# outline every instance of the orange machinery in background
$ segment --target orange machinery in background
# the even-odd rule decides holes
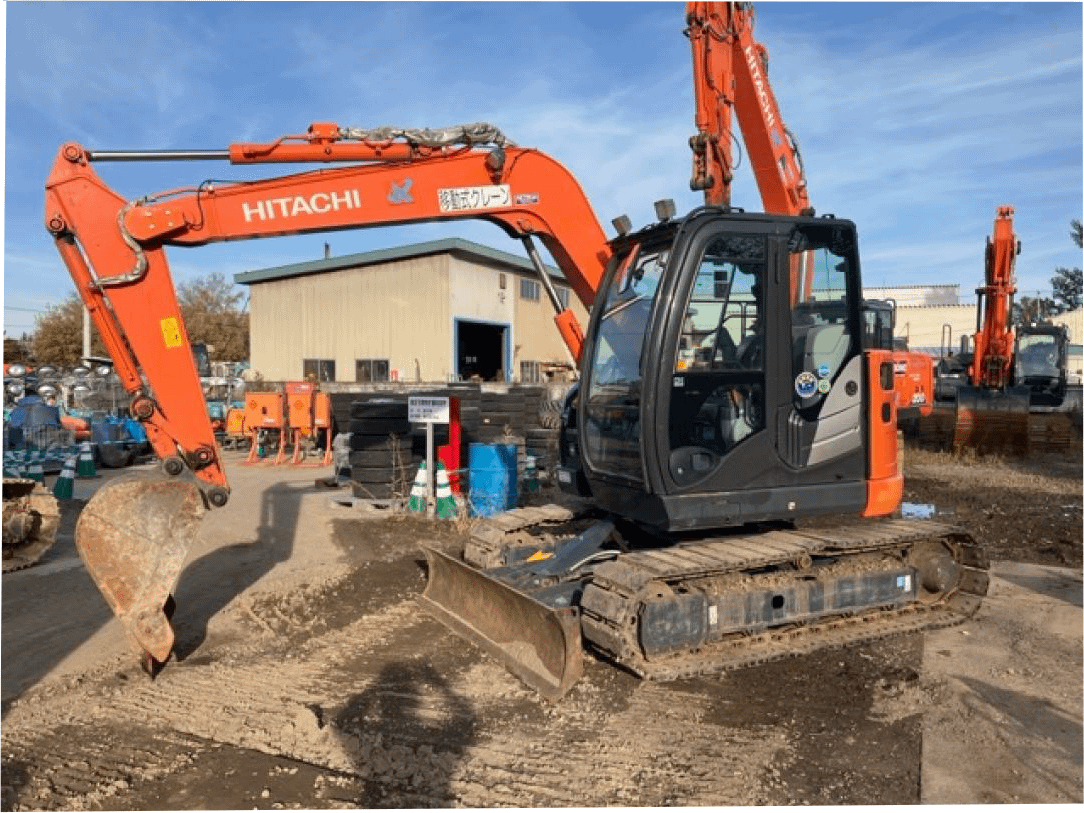
[[[273,463],[279,464],[285,461],[286,432],[288,427],[286,405],[284,393],[272,391],[246,393],[244,418],[246,427],[251,436],[249,453],[244,462],[253,464],[260,455],[262,444],[260,440],[261,432],[278,432],[278,453]]]
[[[330,465],[332,461],[331,438],[330,402],[327,393],[321,392],[313,381],[287,381],[285,385],[285,394],[288,406],[287,417],[293,451],[290,463],[297,465],[304,457],[301,441],[306,438],[311,439],[315,447],[318,440],[320,429],[324,430],[325,446],[321,461],[318,465]]]
[[[261,432],[266,439],[268,432],[277,436],[277,452],[272,464],[283,464],[286,460],[286,447],[292,446],[291,464],[299,464],[303,458],[303,444],[305,439],[311,439],[315,443],[320,431],[324,429],[325,447],[319,465],[330,465],[332,461],[331,444],[331,415],[328,394],[318,390],[312,381],[287,381],[284,386],[285,392],[271,391],[246,393],[244,410],[233,410],[228,418],[227,432],[239,429],[250,436],[250,448],[245,463],[254,463],[261,456]]]

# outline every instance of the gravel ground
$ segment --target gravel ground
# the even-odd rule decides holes
[[[70,540],[71,520],[96,483],[80,480],[74,500],[64,505],[66,531],[41,564],[3,577],[3,810],[705,805],[1083,802],[1081,770],[1081,644],[1082,484],[1080,459],[995,460],[907,450],[907,501],[969,529],[995,560],[990,595],[976,617],[960,627],[738,670],[720,677],[663,684],[644,682],[591,657],[583,678],[560,704],[544,704],[507,672],[419,611],[415,599],[424,586],[419,541],[451,549],[462,544],[463,526],[335,505],[312,483],[321,470],[239,465],[240,456],[226,459],[235,497],[206,520],[176,590],[177,659],[152,683],[135,667],[120,630],[83,569]]]

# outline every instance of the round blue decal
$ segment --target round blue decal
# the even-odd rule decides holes
[[[808,398],[815,394],[817,390],[817,378],[811,372],[804,371],[796,377],[794,384],[796,393],[802,398]]]

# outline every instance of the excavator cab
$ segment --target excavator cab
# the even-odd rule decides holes
[[[583,471],[564,470],[561,481],[580,484],[608,511],[663,532],[724,527],[830,512],[859,513],[867,504],[869,408],[867,372],[862,349],[861,295],[856,234],[852,222],[828,218],[765,216],[704,207],[679,222],[661,223],[618,245],[588,325],[574,428],[566,426],[564,451]]]
[[[1062,401],[1066,387],[1066,360],[1068,345],[1068,335],[1065,327],[1049,324],[1023,326],[1017,329],[1015,340],[1013,376],[1015,384],[1029,388],[1033,403],[1045,405],[1057,405]]]
[[[934,567],[908,564],[907,543],[870,542],[858,532],[850,544],[826,536],[815,545],[856,544],[856,566],[807,547],[810,537],[787,529],[796,518],[827,513],[880,516],[897,509],[903,486],[896,462],[896,421],[892,350],[863,349],[863,319],[856,232],[853,223],[831,217],[758,215],[705,206],[679,221],[663,222],[615,241],[585,336],[579,388],[564,410],[558,480],[569,490],[590,498],[601,515],[585,532],[523,543],[514,517],[473,532],[462,562],[428,549],[430,576],[422,604],[444,623],[497,657],[526,682],[551,699],[560,697],[579,675],[581,638],[638,674],[663,678],[699,673],[742,662],[740,632],[913,601],[913,572],[941,569],[948,585],[956,578],[957,567],[943,544],[924,548]],[[808,572],[782,589],[764,573],[793,570],[795,561]],[[769,579],[763,585],[731,589],[752,574]],[[715,639],[723,648],[710,656],[702,646]],[[928,578],[940,597],[945,585]]]

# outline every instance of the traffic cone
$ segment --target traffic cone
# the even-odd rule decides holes
[[[443,461],[438,459],[435,514],[438,518],[452,518],[456,515],[454,499],[452,493],[449,479]]]
[[[92,477],[96,475],[93,450],[89,441],[84,441],[82,444],[76,467],[76,474],[81,477]]]
[[[537,491],[539,487],[535,457],[528,455],[526,459],[524,477],[525,490],[530,492]]]
[[[32,453],[29,462],[27,475],[29,478],[44,483],[44,472],[40,455]]]
[[[71,455],[66,461],[61,472],[53,486],[53,495],[58,499],[72,499],[74,491],[74,483],[75,471],[77,464],[77,458]]]
[[[427,478],[426,461],[422,459],[412,486],[408,502],[408,510],[412,512],[419,512],[424,511],[426,507],[427,487]]]

